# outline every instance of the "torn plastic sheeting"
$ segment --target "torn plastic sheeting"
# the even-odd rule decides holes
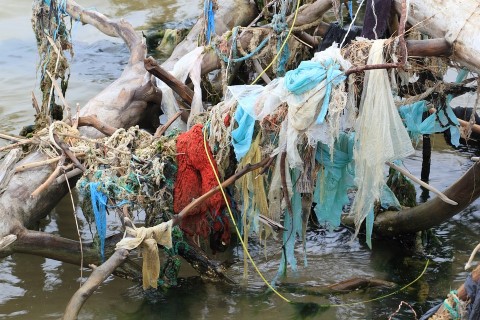
[[[328,58],[322,62],[310,61],[302,61],[297,69],[287,72],[284,83],[286,88],[295,95],[303,94],[313,89],[322,83],[322,87],[315,90],[319,90],[323,87],[325,87],[325,92],[321,109],[316,121],[318,124],[323,123],[326,114],[328,110],[328,105],[330,101],[330,97],[332,86],[338,85],[346,79],[346,77],[342,71],[340,71],[340,65],[334,62],[333,58]]]
[[[325,144],[319,143],[317,148],[316,161],[324,166],[324,170],[318,173],[314,196],[314,201],[317,203],[314,210],[320,223],[326,222],[333,228],[337,227],[340,225],[343,206],[349,203],[347,191],[354,186],[353,159],[354,133],[347,134],[342,132],[334,145],[333,162],[330,153],[330,147]]]
[[[200,87],[201,63],[204,52],[204,47],[198,47],[188,53],[175,63],[173,70],[169,71],[173,76],[184,83],[189,75],[194,85],[194,94],[191,107],[191,116],[200,113],[203,109],[201,88]],[[174,92],[169,86],[159,79],[157,77],[156,82],[157,86],[162,92],[162,109],[168,119],[172,118],[180,109],[175,98]],[[169,130],[178,129],[184,132],[187,128],[179,118],[170,126]]]
[[[235,86],[229,88],[231,94],[236,99],[238,103],[234,118],[238,125],[238,127],[231,132],[233,148],[239,162],[246,154],[250,148],[255,124],[254,104],[258,97],[265,88],[261,86]]]
[[[384,170],[385,162],[400,159],[413,154],[414,150],[407,132],[394,103],[387,71],[383,69],[366,71],[360,111],[355,127],[356,131],[356,140],[354,150],[355,172],[355,183],[358,188],[351,210],[355,223],[355,236],[357,236],[363,221],[372,211],[375,201],[379,200],[385,183]],[[385,40],[374,41],[369,53],[368,64],[377,64],[384,63],[383,49]]]
[[[416,142],[418,142],[422,134],[427,134],[438,133],[450,130],[452,145],[457,146],[459,145],[460,133],[458,127],[459,124],[455,114],[449,105],[428,116],[425,120],[422,120],[424,112],[427,112],[427,101],[422,100],[412,104],[402,106],[398,109],[401,116],[404,120],[411,137]]]

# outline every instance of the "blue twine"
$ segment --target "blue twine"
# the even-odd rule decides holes
[[[90,191],[92,207],[94,212],[95,222],[97,231],[100,241],[100,253],[103,261],[105,257],[104,251],[106,234],[106,216],[107,196],[100,190],[102,185],[98,182],[92,182],[88,185],[90,186]]]
[[[286,65],[290,56],[290,52],[288,49],[288,44],[285,45],[283,49],[281,47],[285,37],[284,33],[288,29],[288,25],[286,22],[286,9],[287,5],[285,0],[282,3],[282,8],[280,13],[273,16],[271,24],[272,28],[277,35],[277,53],[281,48],[280,58],[278,61],[276,73],[279,76],[284,76],[286,71]]]
[[[270,40],[270,36],[267,37],[263,39],[260,43],[253,51],[242,57],[236,58],[235,59],[237,48],[236,42],[237,44],[236,38],[238,33],[238,29],[236,26],[233,30],[232,35],[232,58],[229,57],[223,53],[213,44],[212,45],[217,55],[226,63],[236,63],[245,61],[251,58],[262,50],[268,42]]]
[[[59,0],[61,1],[57,2],[57,14],[56,18],[57,26],[55,30],[53,31],[52,38],[54,42],[57,40],[59,28],[61,23],[62,15],[68,15],[67,11],[66,10],[67,5],[66,0]],[[43,79],[46,72],[46,68],[48,64],[48,60],[47,60],[43,67],[43,71],[42,78]],[[51,0],[43,0],[43,1],[47,6],[52,7],[52,3]],[[47,51],[46,57],[49,57],[51,47],[49,44]],[[56,0],[54,0],[53,5],[54,5]]]
[[[350,0],[348,2],[348,9],[351,21],[353,21],[353,2],[354,1]]]
[[[205,31],[206,33],[206,40],[207,44],[210,44],[211,38],[215,31],[215,24],[214,15],[213,4],[213,0],[205,0],[204,3],[204,16],[206,20],[207,24],[207,27]]]

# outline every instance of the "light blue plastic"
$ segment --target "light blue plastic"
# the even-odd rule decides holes
[[[317,176],[316,185],[314,193],[314,201],[317,203],[314,209],[319,223],[327,223],[331,228],[335,228],[340,225],[343,206],[349,203],[349,199],[347,193],[348,189],[354,188],[354,171],[353,159],[354,133],[347,134],[341,132],[339,137],[334,146],[333,162],[331,157],[329,147],[321,142],[317,146],[316,161],[324,166],[324,170],[319,172]]]
[[[106,228],[106,216],[107,196],[99,190],[101,186],[99,182],[94,183],[92,181],[89,185],[90,189],[91,201],[94,214],[97,231],[100,241],[100,252],[103,261],[105,257],[104,246],[105,248]]]

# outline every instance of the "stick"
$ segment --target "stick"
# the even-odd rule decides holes
[[[56,80],[47,69],[46,72],[50,79],[52,83],[52,84],[57,92],[57,93],[64,105],[64,109],[68,112],[66,112],[67,114],[63,117],[66,119],[70,119],[70,111],[71,109],[64,96],[61,89]]]
[[[24,137],[20,137],[8,134],[0,133],[0,138],[6,140],[13,141],[17,142],[25,140]]]
[[[32,105],[35,110],[37,115],[41,114],[40,113],[40,109],[38,103],[38,102],[33,91],[32,90],[31,96],[32,94]]]
[[[22,165],[19,166],[15,168],[15,173],[20,172],[37,167],[51,164],[60,160],[62,156],[57,156],[59,157],[56,157],[45,160],[33,162]],[[85,153],[79,153],[74,155],[76,156],[74,157],[80,157],[85,156]]]
[[[53,134],[54,139],[58,146],[62,149],[64,153],[75,165],[78,168],[84,172],[86,171],[86,168],[80,162],[76,157],[74,153],[70,150],[68,145],[62,140],[59,138],[57,134]]]
[[[87,115],[89,116],[78,117],[78,127],[86,126],[90,126],[93,127],[102,133],[108,136],[111,136],[117,129],[102,122],[98,119],[96,115]]]
[[[89,298],[105,279],[107,279],[117,267],[124,263],[129,254],[129,251],[125,249],[120,249],[115,251],[113,255],[101,265],[94,269],[90,276],[80,289],[78,289],[69,301],[62,319],[64,320],[77,319],[80,310],[85,302]]]
[[[58,177],[57,176],[56,182],[60,184],[66,181],[66,179],[69,179],[78,175],[83,174],[83,171],[77,168],[74,168],[74,169],[65,173],[65,174]]]
[[[182,116],[183,112],[184,111],[180,111],[178,112],[162,126],[158,127],[154,135],[155,138],[160,137],[163,135],[173,122],[181,116]]]
[[[149,57],[144,60],[144,65],[146,70],[150,73],[164,82],[185,101],[189,105],[191,105],[193,100],[194,92],[182,82],[176,78],[171,74],[160,66],[152,57]]]
[[[62,160],[61,158],[59,161],[59,163],[55,169],[47,179],[45,182],[44,182],[32,192],[31,197],[36,197],[42,193],[42,192],[52,184],[60,173],[61,168],[61,164],[64,160],[64,156]]]
[[[257,73],[261,74],[262,79],[268,84],[269,83],[272,81],[264,71],[259,62],[258,59],[254,59],[253,62],[254,67]]]
[[[457,118],[457,119],[462,127],[466,127],[470,126],[470,123],[467,121]],[[472,131],[478,134],[480,134],[480,125],[474,124],[472,126]]]
[[[347,76],[353,73],[356,73],[368,70],[379,69],[399,68],[404,66],[406,62],[407,56],[407,49],[405,39],[404,37],[405,35],[406,15],[407,11],[406,4],[406,0],[402,0],[402,11],[400,19],[399,30],[399,42],[400,50],[399,48],[400,61],[396,63],[388,63],[369,65],[354,67],[351,68],[346,71],[345,74]]]
[[[15,143],[1,147],[0,148],[0,152],[1,152],[16,148],[23,145],[33,143],[33,140],[31,139],[27,139],[29,140],[25,140],[19,141]]]
[[[465,266],[465,270],[468,270],[470,268],[473,261],[474,257],[478,251],[479,249],[480,251],[480,242],[474,249],[471,254],[469,259]]]
[[[429,190],[438,195],[440,199],[449,204],[454,205],[458,205],[458,203],[450,199],[444,194],[437,189],[422,181],[404,169],[390,162],[386,162],[387,165],[394,169],[398,171],[423,187]]]

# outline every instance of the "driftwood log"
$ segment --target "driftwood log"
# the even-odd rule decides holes
[[[155,119],[151,112],[155,115],[160,114],[159,104],[161,97],[144,67],[146,49],[139,34],[135,32],[130,24],[125,21],[114,21],[95,11],[84,9],[74,1],[68,0],[67,5],[67,12],[76,19],[92,25],[102,32],[110,36],[122,38],[130,50],[130,59],[120,77],[87,103],[81,110],[79,123],[86,126],[107,123],[108,127],[102,125],[104,130],[82,127],[82,134],[92,138],[111,133],[112,128],[126,128],[140,123],[144,118]],[[30,196],[52,173],[55,167],[52,161],[36,168],[15,173],[0,197],[0,239],[16,234],[18,243],[0,251],[2,256],[18,252],[27,252],[38,255],[55,257],[60,261],[79,264],[79,259],[73,258],[74,254],[79,256],[79,243],[55,236],[53,243],[51,236],[43,233],[35,234],[37,243],[54,244],[68,247],[64,252],[71,250],[72,255],[63,256],[54,251],[55,247],[47,246],[41,250],[38,246],[33,246],[32,250],[28,250],[30,235],[25,228],[32,227],[52,210],[68,190],[65,183],[52,183],[37,197]],[[255,13],[254,6],[247,1],[237,0],[233,1],[224,1],[217,16],[218,24],[217,32],[223,32],[235,25],[245,25],[254,18]],[[193,46],[196,46],[196,38],[200,32],[203,21],[198,21],[190,34],[177,48],[170,59],[165,62],[167,66],[177,60]],[[47,158],[39,152],[33,152],[18,163],[17,167],[27,164],[45,161]],[[189,261],[193,262],[196,255],[203,257],[203,253],[188,252]],[[197,267],[216,269],[214,266],[203,266],[198,262]],[[230,15],[234,8],[242,15]],[[204,263],[212,263],[208,260],[201,258]]]

